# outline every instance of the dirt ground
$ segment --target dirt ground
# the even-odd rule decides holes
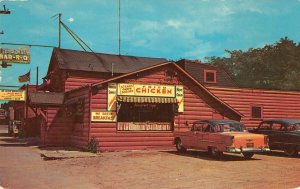
[[[112,152],[102,153],[95,157],[86,157],[44,161],[41,157],[40,150],[35,146],[29,145],[8,137],[5,133],[0,133],[0,186],[11,189],[18,188],[22,189],[41,188],[85,188],[114,189],[122,188],[139,189],[176,188],[180,189],[185,188],[272,188],[295,188],[300,186],[300,157],[294,158],[286,157],[282,152],[273,152],[267,155],[257,154],[250,160],[245,160],[239,155],[226,154],[222,160],[217,160],[210,158],[206,152],[190,151],[184,154],[179,154],[174,151],[138,151]]]

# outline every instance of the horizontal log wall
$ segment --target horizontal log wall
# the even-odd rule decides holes
[[[98,142],[99,150],[102,151],[128,150],[163,149],[174,149],[173,141],[174,139],[174,135],[173,131],[137,132],[132,132],[128,131],[124,132],[117,131],[117,123],[105,123],[95,122],[91,124],[91,129],[90,133]],[[191,122],[201,119],[211,119],[215,111],[215,110],[205,103],[199,96],[195,94],[196,88],[192,90],[188,87],[184,85],[184,112],[174,117],[175,126],[174,130],[184,130],[187,128],[186,121]],[[155,84],[180,85],[187,84],[176,77],[171,80],[166,78],[166,74],[165,70],[171,71],[174,67],[165,67],[153,70],[144,73],[140,73],[133,78],[126,79],[115,82],[121,83],[129,80],[134,83]],[[91,101],[91,110],[107,111],[107,87],[104,88],[99,90],[97,94],[93,95]]]
[[[84,99],[83,112],[83,120],[82,122],[74,121],[72,125],[71,142],[72,145],[81,148],[85,148],[87,145],[89,141],[90,113],[90,89],[91,88],[88,87],[75,91],[68,94],[67,97],[66,101],[76,102],[83,98]]]
[[[47,120],[45,127],[41,127],[41,138],[44,143],[45,144],[51,146],[63,146],[70,145],[70,139],[72,128],[71,129],[72,120],[65,117],[60,111],[63,111],[61,107],[48,107],[46,110]]]
[[[76,88],[86,85],[95,83],[100,82],[106,79],[111,77],[111,75],[104,73],[98,74],[100,73],[93,73],[73,71],[68,71],[70,72],[66,73],[66,78],[64,84],[64,91],[69,91]]]
[[[227,88],[223,88],[209,87],[209,90],[219,98],[244,115],[241,121],[249,128],[257,127],[259,123],[263,120],[279,118],[300,119],[300,92],[271,91],[265,90],[249,89]],[[263,119],[255,119],[251,118],[251,106],[262,106],[263,110]]]

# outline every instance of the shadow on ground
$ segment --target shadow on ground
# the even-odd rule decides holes
[[[1,133],[2,137],[6,137],[0,139],[0,146],[7,147],[14,147],[12,146],[20,147],[37,146],[41,145],[40,139],[38,137],[22,138],[17,138],[9,136],[9,134],[3,133]]]
[[[273,156],[279,157],[290,158],[299,158],[300,157],[299,153],[297,156],[290,156],[286,155],[283,151],[273,151],[265,153],[260,153],[260,155]]]
[[[167,153],[175,154],[176,155],[188,157],[200,159],[214,161],[251,161],[260,160],[262,159],[255,158],[255,154],[252,159],[243,159],[245,158],[241,155],[237,154],[222,154],[224,155],[220,158],[215,158],[209,155],[208,152],[204,151],[197,151],[193,150],[193,151],[190,150],[184,153],[180,153],[176,151],[167,151]]]

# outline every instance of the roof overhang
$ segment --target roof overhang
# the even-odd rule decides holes
[[[44,92],[31,92],[28,94],[29,104],[34,105],[40,105],[38,106],[49,105],[60,106],[64,104],[64,93],[45,92]]]

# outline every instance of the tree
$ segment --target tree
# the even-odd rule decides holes
[[[262,48],[251,48],[246,51],[238,50],[228,51],[230,50],[225,50],[229,55],[229,57],[210,57],[206,58],[209,63],[222,68],[232,77],[239,87],[268,89],[283,90],[300,90],[300,45],[293,42],[287,38],[282,38],[277,42],[271,45],[267,45]]]

